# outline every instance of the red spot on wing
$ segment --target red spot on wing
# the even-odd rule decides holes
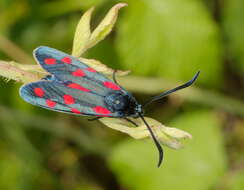
[[[111,113],[109,110],[101,106],[97,106],[92,108],[94,112],[99,113],[97,114],[102,114],[107,115]]]
[[[64,57],[64,58],[60,60],[63,62],[69,64],[71,64],[72,60],[70,57]]]
[[[73,108],[69,109],[72,110],[70,111],[76,114],[81,114],[81,112],[77,109]]]
[[[91,72],[98,72],[94,69],[89,67],[85,69],[88,71]]]
[[[83,91],[88,92],[92,91],[79,85],[75,83],[71,83],[66,86],[74,89],[76,89]]]
[[[115,90],[120,90],[121,88],[117,85],[114,83],[109,81],[105,81],[104,83],[103,81],[103,85],[108,88]]]
[[[75,102],[74,98],[70,95],[66,94],[63,96],[64,103],[67,104],[74,104]]]
[[[56,106],[56,102],[52,101],[49,99],[47,99],[46,102],[47,106],[51,108],[55,107]]]
[[[85,75],[84,71],[80,69],[75,70],[77,71],[72,72],[72,75],[76,77],[84,77]]]
[[[52,58],[46,58],[45,60],[44,58],[44,63],[50,65],[56,64],[56,59]]]
[[[34,88],[34,91],[35,95],[40,96],[38,97],[43,97],[44,96],[44,92],[42,88]]]

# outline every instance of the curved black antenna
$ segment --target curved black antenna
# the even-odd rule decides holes
[[[200,71],[198,71],[191,80],[187,82],[184,84],[172,89],[162,93],[154,97],[148,101],[142,106],[145,107],[151,103],[168,95],[174,92],[184,88],[188,87],[193,84],[195,80],[196,80],[200,73]]]
[[[163,160],[163,150],[160,144],[154,134],[152,130],[148,124],[145,120],[143,116],[139,113],[138,113],[140,117],[143,121],[147,127],[149,131],[156,146],[158,150],[159,154],[159,159],[157,167],[158,166],[159,168]]]

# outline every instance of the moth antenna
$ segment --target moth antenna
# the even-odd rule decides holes
[[[140,118],[142,119],[144,123],[147,127],[149,131],[156,146],[158,150],[159,154],[159,160],[157,165],[159,168],[163,160],[163,150],[160,144],[157,139],[152,130],[142,115],[139,113]]]
[[[162,98],[174,92],[185,88],[188,87],[194,83],[194,82],[198,77],[200,73],[200,71],[198,71],[191,80],[185,83],[184,84],[172,89],[162,93],[154,97],[148,101],[142,106],[145,107],[152,103],[153,102]]]

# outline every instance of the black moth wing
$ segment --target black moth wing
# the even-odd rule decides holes
[[[55,49],[49,47],[43,46],[39,46],[41,47],[36,48],[33,53],[36,60],[44,69],[55,76],[59,80],[65,82],[69,81],[82,86],[83,87],[89,89],[94,92],[100,95],[106,96],[109,92],[114,91],[123,91],[123,93],[128,93],[119,86],[120,85],[115,84],[109,79],[102,74],[98,72],[92,68],[83,63],[78,59],[70,55]]]
[[[34,56],[37,61],[44,69],[48,71],[51,75],[45,78],[47,80],[44,80],[28,84],[21,87],[20,92],[21,97],[26,101],[32,104],[45,108],[68,113],[73,113],[85,115],[90,115],[106,117],[118,117],[135,116],[137,103],[132,95],[103,75],[80,61],[76,58],[67,54],[52,48],[42,46],[34,50]]]
[[[46,81],[41,81],[35,82],[24,85],[20,88],[20,96],[27,102],[33,105],[52,110],[62,112],[74,114],[89,115],[93,116],[112,117],[118,117],[117,113],[113,113],[107,109],[104,103],[104,97],[99,95],[84,91],[84,89],[81,90],[68,87],[66,84],[61,83],[54,81]]]

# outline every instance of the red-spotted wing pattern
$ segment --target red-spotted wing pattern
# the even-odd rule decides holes
[[[143,116],[142,107],[129,92],[125,91],[124,89],[107,78],[103,75],[80,61],[76,58],[52,48],[42,46],[34,50],[34,56],[38,63],[47,71],[52,74],[43,80],[27,84],[20,88],[20,96],[29,103],[48,109],[61,112],[83,115],[87,115],[107,117],[117,117],[126,118],[127,116],[132,117],[141,117],[142,120],[147,127],[152,137],[159,152],[159,160],[158,167],[161,163],[163,158],[163,151],[158,141],[149,125],[147,123]],[[150,103],[171,93],[189,86],[195,81],[199,74],[199,71],[192,80],[182,85],[160,94],[148,102]]]
[[[87,88],[96,93],[102,95],[106,95],[110,91],[117,90],[121,90],[121,87],[117,85],[106,77],[98,72],[92,68],[83,63],[78,59],[74,57],[62,52],[52,48],[42,46],[34,50],[34,56],[38,63],[47,71],[55,76],[59,80],[65,82],[70,81],[83,87]]]
[[[105,102],[106,96],[114,92],[119,92],[126,95],[128,93],[109,79],[92,68],[83,63],[76,58],[67,54],[52,48],[42,46],[34,50],[34,56],[38,63],[47,71],[51,74],[51,78],[44,80],[27,84],[20,88],[20,96],[27,102],[38,106],[56,111],[85,115],[90,115],[108,117],[121,117],[121,113],[115,111],[117,110],[111,109],[113,105],[109,107]],[[108,99],[109,103],[113,104],[109,97]]]
[[[97,115],[105,117],[117,117],[117,114],[112,112],[106,108],[106,106],[104,103],[104,97],[96,94],[90,93],[89,89],[85,89],[77,85],[73,85],[74,83],[67,84],[63,84],[58,82],[52,81],[40,81],[31,83],[25,85],[20,88],[20,94],[23,99],[29,103],[35,105],[48,109],[56,111],[76,114],[89,115]]]

